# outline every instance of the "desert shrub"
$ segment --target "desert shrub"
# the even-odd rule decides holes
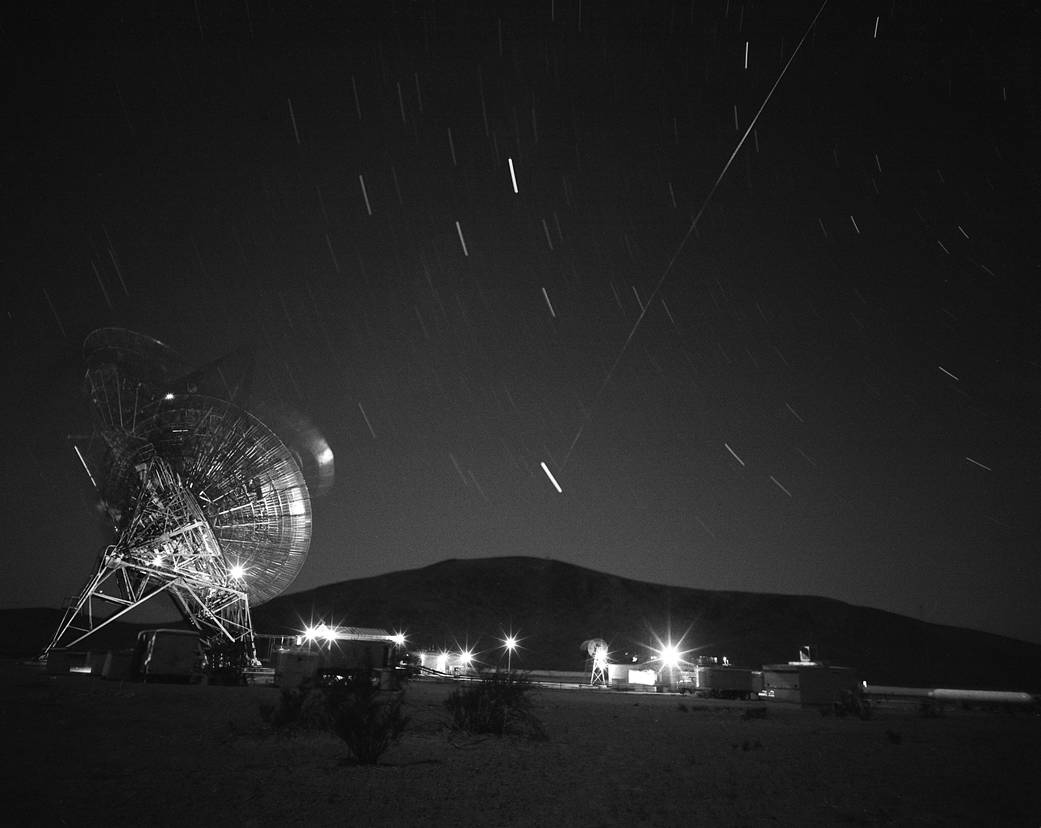
[[[381,693],[369,680],[319,684],[304,682],[300,687],[282,690],[279,705],[263,705],[260,709],[261,719],[277,729],[330,730],[344,740],[352,757],[360,764],[375,764],[388,747],[399,740],[409,721],[402,711],[403,698],[401,693]]]
[[[547,738],[542,724],[532,711],[531,691],[534,687],[529,680],[516,674],[496,672],[479,680],[456,688],[444,703],[451,717],[451,726],[453,730],[470,733],[502,735],[509,733],[517,733],[538,739]]]
[[[393,744],[399,740],[409,722],[409,717],[403,714],[403,693],[381,692],[370,683],[359,683],[347,688],[338,688],[327,691],[328,704],[332,719],[332,729],[346,744],[353,758],[360,764],[376,764],[383,753]]]
[[[299,687],[282,689],[278,705],[262,705],[259,710],[262,720],[278,729],[295,727],[310,730],[329,730],[333,725],[334,702],[328,688],[316,686],[311,681],[305,681]]]
[[[265,704],[260,706],[260,716],[263,721],[277,728],[294,725],[298,722],[302,705],[309,689],[302,686],[298,688],[286,688],[281,691],[278,706]]]

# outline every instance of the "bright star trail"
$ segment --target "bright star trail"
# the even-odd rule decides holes
[[[550,470],[547,466],[545,462],[541,462],[541,467],[544,472],[554,487],[558,491],[556,492],[562,493],[562,489],[554,476]]]

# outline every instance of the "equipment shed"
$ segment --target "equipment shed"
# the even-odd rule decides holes
[[[855,692],[858,688],[857,677],[851,668],[829,665],[817,662],[790,662],[785,664],[764,665],[762,673],[763,679],[763,695],[770,699],[797,703],[809,707],[829,706],[841,701],[845,694]]]

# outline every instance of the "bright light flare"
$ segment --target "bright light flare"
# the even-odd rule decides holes
[[[517,648],[518,644],[518,640],[513,636],[507,636],[503,641],[504,647],[508,650],[512,652]]]
[[[681,659],[681,654],[677,646],[670,642],[661,648],[658,657],[662,664],[663,668],[673,670],[679,667]]]
[[[656,643],[649,647],[653,655],[653,659],[658,665],[658,673],[665,671],[671,672],[681,669],[685,665],[690,665],[689,657],[699,648],[690,648],[684,644],[690,632],[690,626],[678,639],[674,639],[670,631],[664,638],[652,632],[653,637]]]
[[[316,625],[311,625],[307,626],[304,632],[305,639],[310,642],[315,641],[320,638],[326,641],[332,641],[336,636],[335,630],[331,628],[323,622]]]
[[[473,650],[465,649],[459,652],[460,661],[463,667],[470,667],[474,658]]]
[[[396,632],[389,638],[397,647],[402,648],[406,645],[406,635],[402,632]]]
[[[230,567],[229,574],[232,580],[242,580],[245,576],[245,568],[241,565],[237,564]]]

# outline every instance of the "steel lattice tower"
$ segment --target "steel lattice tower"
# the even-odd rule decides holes
[[[102,506],[111,520],[116,539],[102,552],[83,590],[67,603],[65,615],[43,655],[55,648],[73,646],[159,594],[169,595],[185,620],[199,631],[209,653],[235,652],[246,660],[255,659],[250,608],[280,593],[291,584],[305,561],[311,534],[310,498],[301,467],[290,449],[270,429],[238,405],[249,378],[234,378],[220,361],[193,372],[173,350],[154,339],[122,329],[101,329],[89,335],[84,346],[87,368],[85,388],[93,406],[96,427],[85,452],[75,449],[101,497]]]

